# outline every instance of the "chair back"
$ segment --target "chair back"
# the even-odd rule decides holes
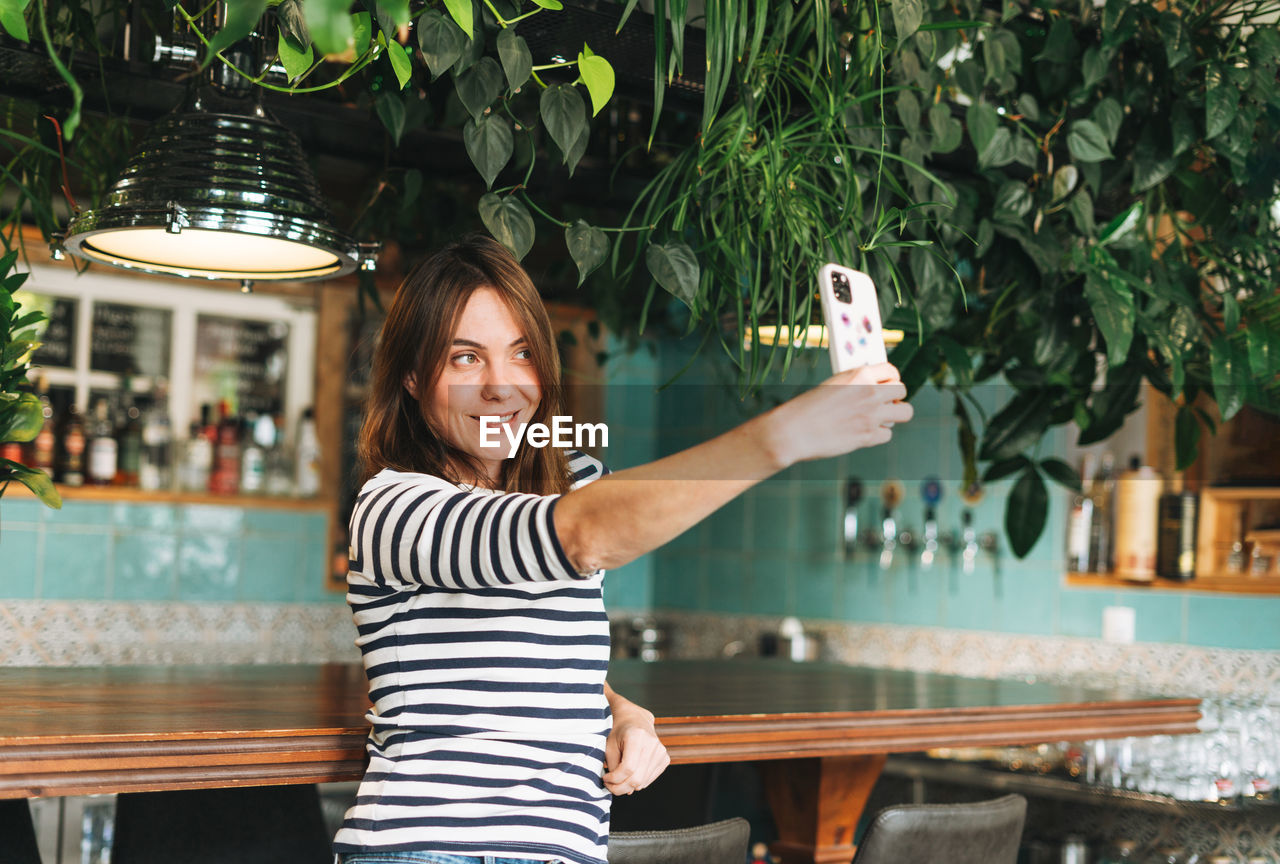
[[[749,837],[749,824],[744,818],[734,818],[695,827],[661,831],[611,832],[608,846],[608,864],[744,864],[747,856]]]
[[[33,822],[27,799],[0,800],[0,864],[40,864],[41,860]]]
[[[975,803],[893,806],[880,811],[868,827],[853,859],[853,864],[927,864],[943,860],[951,864],[1015,864],[1026,814],[1026,799],[1013,793],[997,799]]]

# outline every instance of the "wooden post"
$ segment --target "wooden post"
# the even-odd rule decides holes
[[[855,851],[854,835],[863,810],[887,759],[885,753],[771,761],[761,763],[768,796],[780,838],[770,849],[785,864],[849,864]]]

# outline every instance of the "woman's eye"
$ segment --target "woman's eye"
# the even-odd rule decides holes
[[[459,365],[473,365],[478,362],[478,357],[473,353],[468,352],[468,353],[456,355],[453,361]]]
[[[530,349],[522,349],[517,351],[515,356],[517,359],[528,360],[532,360],[532,354]]]

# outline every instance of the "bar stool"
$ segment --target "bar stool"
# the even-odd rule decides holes
[[[694,827],[660,831],[611,832],[608,845],[608,864],[743,864],[747,856],[750,826],[746,819],[734,818]]]
[[[1027,803],[1021,795],[1011,794],[1000,798],[976,803],[895,806],[881,810],[869,824],[851,864],[916,864],[944,860],[951,864],[1016,864]]]
[[[328,831],[323,820],[317,787],[313,785],[284,785],[280,786],[162,792],[122,793],[117,797],[112,864],[314,864],[331,864],[333,859]]]
[[[29,806],[26,799],[0,800],[0,860],[6,864],[42,864]]]

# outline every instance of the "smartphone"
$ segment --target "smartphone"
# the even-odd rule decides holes
[[[819,275],[819,294],[827,332],[830,356],[833,373],[872,364],[888,362],[875,285],[867,274],[829,262],[821,268]]]

